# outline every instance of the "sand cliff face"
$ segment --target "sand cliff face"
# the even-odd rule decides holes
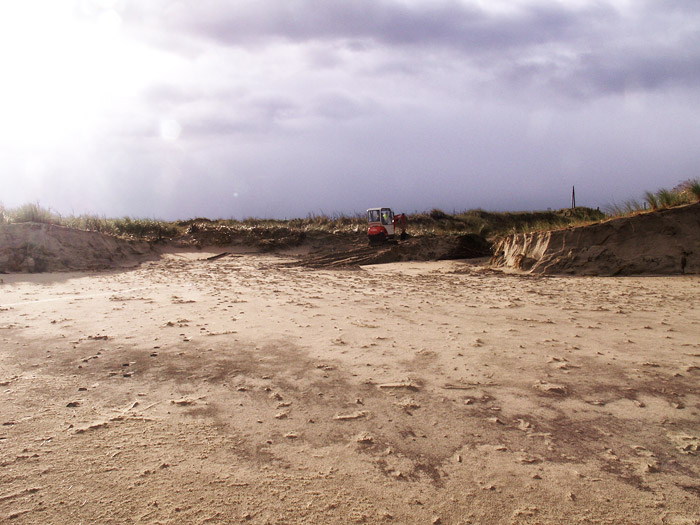
[[[40,272],[101,269],[124,265],[155,254],[149,244],[145,242],[129,241],[96,232],[89,232],[56,225],[32,223],[18,223],[0,226],[0,272]]]
[[[544,274],[621,275],[646,274],[700,274],[700,202],[692,205],[624,218],[615,219],[594,225],[563,230],[510,235],[500,240],[494,245],[493,265],[521,270],[529,273]]]

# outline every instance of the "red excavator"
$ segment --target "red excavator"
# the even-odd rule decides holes
[[[406,232],[407,218],[405,214],[394,214],[390,208],[372,208],[367,210],[368,220],[368,236],[370,244],[378,244],[388,242],[396,242],[396,231],[401,229],[400,239],[405,240],[407,236]]]

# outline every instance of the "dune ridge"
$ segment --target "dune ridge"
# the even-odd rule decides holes
[[[562,230],[515,234],[502,238],[495,243],[491,264],[496,267],[518,270],[534,274],[572,274],[608,276],[644,274],[700,274],[700,202],[690,205],[606,221],[601,223]]]

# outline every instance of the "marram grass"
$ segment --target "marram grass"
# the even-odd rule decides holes
[[[690,204],[694,202],[700,201],[700,179],[689,179],[679,184],[672,189],[661,188],[655,192],[647,191],[644,194],[644,199],[642,203],[632,200],[628,200],[621,204],[616,204],[608,205],[607,210],[609,215],[617,217],[630,215],[646,211],[663,209]]]
[[[655,192],[645,192],[643,201],[629,200],[619,204],[608,205],[605,213],[600,210],[582,207],[555,211],[529,212],[490,212],[479,209],[448,213],[436,207],[427,212],[415,212],[408,214],[408,232],[412,235],[445,235],[473,233],[485,237],[564,228],[594,223],[612,217],[625,216],[700,201],[700,179],[694,179],[683,182],[671,190],[662,189]],[[242,220],[196,218],[183,221],[164,221],[155,219],[126,217],[118,218],[108,218],[95,215],[63,216],[36,203],[32,203],[9,209],[0,204],[0,224],[27,222],[47,223],[134,239],[155,240],[174,238],[198,229],[250,230],[284,228],[292,231],[361,234],[366,230],[366,218],[364,213],[349,215],[337,213],[330,215],[322,214],[310,214],[305,217],[281,220],[250,217]]]

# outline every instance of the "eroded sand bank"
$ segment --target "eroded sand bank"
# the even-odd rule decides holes
[[[259,255],[228,256],[208,262],[203,252],[171,254],[135,269],[116,272],[1,276],[0,293],[0,522],[61,523],[370,522],[421,523],[696,523],[700,514],[700,398],[697,387],[700,376],[700,278],[696,276],[621,278],[511,276],[464,262],[401,263],[335,271],[285,267],[283,258]]]

